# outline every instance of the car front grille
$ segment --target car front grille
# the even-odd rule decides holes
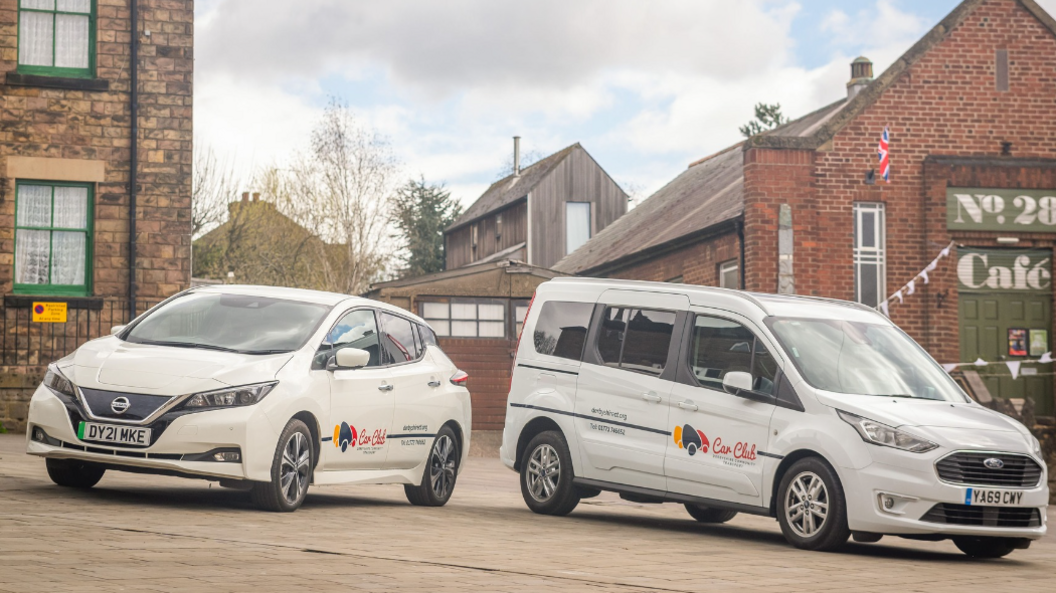
[[[1041,523],[1039,510],[1035,508],[992,507],[964,505],[945,503],[939,503],[930,509],[925,515],[921,517],[921,521],[944,524],[1012,528],[1026,528],[1039,527]]]
[[[1042,473],[1042,467],[1029,456],[1009,453],[965,452],[957,452],[942,459],[935,465],[939,476],[943,481],[957,484],[1008,487],[1033,487],[1039,483]],[[988,467],[984,462],[991,459],[1001,460],[1001,468]]]
[[[126,421],[143,421],[173,398],[170,396],[164,396],[107,391],[85,388],[81,387],[80,390],[91,414],[98,418],[102,418]],[[128,401],[128,409],[122,413],[115,412],[112,407],[112,403],[119,398],[123,398]]]

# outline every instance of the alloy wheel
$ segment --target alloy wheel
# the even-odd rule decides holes
[[[830,500],[828,491],[823,480],[816,473],[809,471],[804,471],[796,476],[787,489],[785,503],[785,517],[788,524],[796,535],[805,538],[813,537],[824,527],[828,513]]]
[[[556,491],[560,480],[561,468],[560,459],[556,450],[550,444],[542,444],[535,449],[529,459],[527,471],[527,483],[530,494],[536,501],[544,502],[550,499]]]
[[[438,500],[445,500],[449,496],[454,485],[456,474],[456,461],[454,453],[455,449],[453,441],[450,436],[445,434],[436,439],[431,455],[430,464],[431,471],[430,475],[432,491]]]
[[[287,442],[283,452],[282,459],[279,471],[281,491],[288,504],[296,504],[307,489],[310,472],[311,453],[307,440],[301,432],[294,432]]]

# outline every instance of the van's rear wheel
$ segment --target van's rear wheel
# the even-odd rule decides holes
[[[275,512],[292,512],[301,506],[306,495],[314,466],[314,456],[310,432],[302,421],[293,418],[287,425],[280,436],[273,460],[270,482],[253,484],[251,496],[254,503],[262,509]]]
[[[699,522],[703,523],[716,524],[726,523],[737,515],[737,511],[713,508],[686,503],[684,506],[691,516]]]
[[[535,436],[527,445],[525,457],[521,463],[520,479],[522,495],[528,507],[536,513],[559,516],[569,514],[578,504],[581,497],[572,482],[574,478],[570,454],[563,435],[556,431],[546,431]]]
[[[786,539],[797,548],[824,551],[832,550],[844,544],[850,536],[846,514],[846,505],[842,486],[835,472],[827,463],[816,457],[808,457],[795,462],[785,473],[779,485],[777,514],[781,529]]]
[[[953,541],[957,548],[970,557],[984,559],[1000,558],[1009,555],[1016,547],[1016,541],[1008,538],[986,537],[954,537]]]
[[[46,462],[47,473],[54,483],[60,486],[85,489],[91,488],[98,483],[105,472],[105,468],[83,461],[71,459],[54,459],[48,458]]]

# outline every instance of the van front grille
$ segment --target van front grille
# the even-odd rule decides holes
[[[1023,454],[975,452],[957,452],[942,459],[935,465],[940,478],[949,483],[1006,487],[1033,487],[1039,483],[1042,473],[1040,465],[1030,457]],[[1000,467],[988,467],[985,462],[992,459],[1000,460]]]
[[[992,507],[962,505],[958,504],[940,503],[931,508],[921,519],[921,521],[953,525],[965,525],[991,527],[1018,528],[1026,528],[1039,527],[1041,523],[1039,509],[1033,508]]]

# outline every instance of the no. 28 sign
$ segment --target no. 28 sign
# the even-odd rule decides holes
[[[953,230],[982,230],[1032,232],[1056,232],[1056,190],[1021,190],[966,188],[947,188],[947,228]]]

